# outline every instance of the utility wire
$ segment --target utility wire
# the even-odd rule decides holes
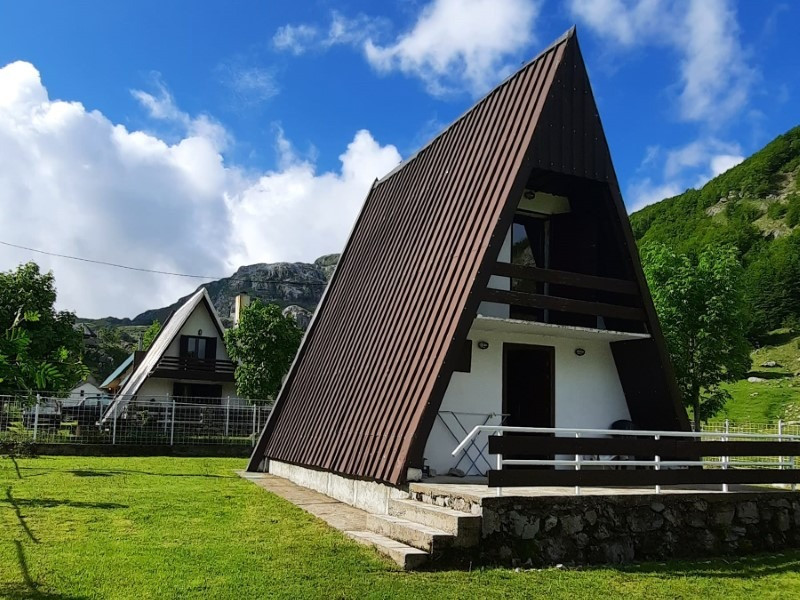
[[[314,282],[239,278],[232,276],[222,276],[200,275],[189,274],[157,270],[137,267],[104,261],[56,253],[19,245],[0,240],[0,244],[6,246],[46,255],[61,258],[134,271],[187,278],[216,280],[221,279],[254,283],[270,283],[309,286],[326,286],[328,282]]]

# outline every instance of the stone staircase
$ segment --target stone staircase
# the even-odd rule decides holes
[[[391,558],[404,569],[415,569],[421,567],[431,559],[440,557],[455,549],[471,548],[477,545],[480,539],[481,527],[481,516],[427,503],[412,499],[391,499],[388,506],[389,514],[368,514],[366,520],[366,532],[347,532],[353,539],[375,547],[378,551]]]
[[[410,570],[420,568],[431,560],[479,545],[481,534],[480,506],[466,502],[460,497],[452,499],[447,495],[416,490],[413,483],[409,485],[410,499],[388,499],[388,514],[373,514],[277,476],[265,473],[238,472],[240,476],[289,501],[326,522],[357,542],[373,547],[405,569]]]

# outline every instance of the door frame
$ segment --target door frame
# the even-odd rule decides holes
[[[549,346],[538,344],[533,344],[513,342],[514,343],[503,342],[502,361],[502,413],[507,415],[511,413],[508,410],[507,369],[507,356],[508,350],[519,349],[533,349],[545,351],[548,353],[550,361],[550,412],[551,418],[550,427],[555,427],[555,422],[556,416],[555,411],[556,405],[555,392],[556,388],[555,383],[555,346]]]

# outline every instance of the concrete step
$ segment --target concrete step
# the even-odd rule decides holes
[[[390,558],[402,568],[406,570],[413,570],[419,568],[425,564],[430,557],[429,553],[372,531],[347,531],[345,534],[357,542],[365,545],[374,547],[378,552]]]
[[[471,547],[479,544],[481,532],[481,516],[466,513],[448,508],[408,499],[390,499],[388,507],[389,515],[397,517],[440,530],[455,537],[452,546],[461,547]]]
[[[366,525],[367,529],[430,553],[438,553],[452,546],[454,541],[454,536],[442,530],[395,516],[370,514],[367,518]]]

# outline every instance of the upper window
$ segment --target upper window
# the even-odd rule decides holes
[[[535,267],[545,267],[545,237],[546,220],[528,215],[516,214],[512,227],[512,240],[511,263],[519,265]]]
[[[181,336],[181,356],[186,358],[207,359],[214,359],[216,354],[216,339],[207,337],[195,336]]]

